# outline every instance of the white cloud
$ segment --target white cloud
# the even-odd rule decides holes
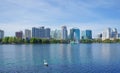
[[[114,0],[83,0],[85,1],[79,0],[3,0],[5,1],[1,1],[0,6],[0,26],[1,24],[0,28],[5,30],[6,31],[6,35],[13,35],[15,31],[22,30],[23,30],[26,28],[30,28],[33,26],[38,27],[43,25],[47,27],[54,28],[52,29],[56,28],[60,29],[62,25],[65,25],[69,27],[70,28],[74,27],[78,27],[83,30],[86,29],[91,29],[98,32],[104,28],[105,27],[112,26],[110,25],[115,24],[114,26],[116,27],[119,23],[120,25],[119,19],[117,20],[112,20],[106,19],[104,15],[101,14],[103,13],[97,13],[96,9],[103,8],[119,7],[117,6],[119,2],[120,1]],[[13,33],[8,33],[11,32]],[[14,29],[11,29],[12,28]]]

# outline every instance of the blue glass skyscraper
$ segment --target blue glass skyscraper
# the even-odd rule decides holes
[[[92,31],[90,30],[84,30],[86,31],[82,31],[81,36],[82,39],[92,39]]]
[[[77,28],[73,28],[71,29],[70,30],[70,40],[75,40],[73,41],[78,42],[80,39],[80,30]]]

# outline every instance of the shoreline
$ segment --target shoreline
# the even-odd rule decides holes
[[[68,43],[47,43],[41,44],[37,43],[39,44],[35,43],[33,44],[29,43],[25,44],[26,43],[18,44],[9,44],[11,43],[5,44],[1,44],[0,42],[0,45],[44,45],[57,44],[68,44],[66,45],[72,44],[70,45],[79,44],[120,44],[120,42],[110,43],[96,43],[92,42],[94,43],[72,43],[74,44]]]
[[[42,39],[38,38],[24,39],[13,37],[6,37],[2,39],[0,39],[0,44],[82,44],[80,43],[86,44],[99,43],[120,43],[120,39],[116,39],[112,40],[108,39],[104,40],[98,39],[87,39],[73,40],[67,39],[69,40],[63,40],[49,39]]]

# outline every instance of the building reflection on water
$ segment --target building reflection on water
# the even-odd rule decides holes
[[[32,66],[32,49],[31,45],[18,45],[16,46],[15,47],[15,53],[14,51],[15,55],[15,57],[16,61],[15,59],[16,63],[17,64],[21,66],[26,66],[31,64]]]
[[[51,60],[52,60],[55,65],[55,63],[58,64],[77,64],[75,63],[80,64],[92,62],[92,46],[93,45],[89,44],[84,45],[86,44],[82,44],[82,46],[78,44],[60,44],[62,45],[51,46],[50,51]]]
[[[81,64],[84,64],[93,63],[93,57],[92,44],[81,44],[80,47],[80,58]]]
[[[59,44],[61,45],[51,46],[50,51],[51,60],[54,61],[51,63],[56,64],[69,64],[74,63],[78,61],[77,59],[79,58],[79,47],[78,46],[75,48],[73,48],[75,47],[69,44]]]
[[[106,65],[110,64],[114,63],[112,64],[118,63],[119,60],[120,62],[120,57],[118,57],[118,56],[120,49],[118,49],[118,46],[120,45],[114,44],[94,44],[93,48],[92,46],[93,53],[93,57],[94,63],[101,64],[106,64]],[[117,61],[116,59],[117,56]],[[99,46],[98,47],[98,45],[99,45]]]
[[[55,70],[64,70],[64,68],[69,68],[74,65],[74,66],[79,65],[79,66],[88,65],[107,65],[115,65],[119,64],[120,60],[120,56],[119,58],[120,53],[119,53],[120,51],[119,46],[120,48],[120,44],[36,44],[32,45],[0,45],[0,70],[7,70],[2,68],[8,68],[9,70],[14,69],[14,70],[18,69],[18,71],[23,70],[30,70],[34,71],[39,70],[39,71],[44,70],[43,73],[47,70],[44,68],[43,61],[44,59],[50,64],[49,69],[48,71],[52,73]]]
[[[100,57],[103,61],[104,62],[107,64],[108,62],[109,64],[110,58],[110,44],[104,44],[103,46],[102,44],[101,53],[101,57]]]
[[[50,62],[50,45],[32,45],[32,58],[34,65],[43,65],[43,61],[46,60],[49,62]]]
[[[4,48],[3,50],[3,45],[0,45],[0,66],[5,66],[4,65],[4,51],[3,52]],[[3,65],[2,65],[2,64],[3,64]]]

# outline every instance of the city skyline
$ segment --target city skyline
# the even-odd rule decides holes
[[[15,37],[20,38],[30,39],[31,38],[43,38],[48,39],[52,38],[57,39],[67,40],[68,39],[74,40],[78,39],[76,40],[81,39],[103,39],[101,40],[109,39],[113,40],[114,39],[120,39],[120,34],[116,28],[110,28],[110,27],[105,29],[105,30],[100,33],[99,34],[98,32],[96,37],[93,37],[93,33],[92,33],[93,31],[89,29],[89,30],[87,29],[81,30],[78,28],[71,28],[70,31],[69,29],[68,31],[66,26],[62,26],[61,29],[62,30],[54,29],[56,30],[51,30],[51,28],[46,28],[43,26],[37,28],[36,27],[32,27],[31,31],[30,29],[26,29],[18,31],[15,32]],[[3,35],[5,34],[4,30],[0,30],[0,37],[2,38],[7,37]],[[68,32],[69,31],[69,34]]]
[[[93,36],[94,38],[97,34],[95,33],[99,33],[103,30],[109,27],[116,28],[117,26],[118,31],[120,31],[119,27],[120,29],[120,14],[119,16],[120,12],[119,0],[90,0],[92,1],[84,0],[56,0],[34,0],[5,0],[0,2],[0,28],[1,30],[5,30],[5,36],[14,36],[14,33],[15,31],[27,29],[27,28],[32,29],[32,27],[36,27],[43,26],[48,27],[52,29],[56,28],[60,30],[61,26],[66,25],[68,30],[72,28],[77,27],[81,30],[91,29],[93,31]]]
[[[100,30],[102,31],[97,33],[92,29],[83,29],[76,27],[72,27],[70,28],[66,26],[67,27],[68,37],[70,33],[70,30],[73,28],[79,29],[81,33],[82,32],[87,30],[91,30],[92,32],[92,37],[94,38],[98,38],[98,35],[102,33],[105,29],[111,28],[113,27],[109,27],[102,29],[104,30]],[[32,28],[35,28],[37,27],[32,27],[30,28],[26,28],[22,30],[22,29],[11,32],[8,33],[13,33],[13,35],[5,35],[7,33],[6,30],[0,29],[1,30],[5,31],[4,32],[4,34],[5,37],[10,36],[16,36],[15,33],[15,32],[20,31],[22,31],[24,34],[25,37],[25,31],[26,29],[31,31],[32,33]],[[45,28],[49,28],[51,31],[60,30],[62,32],[61,26],[62,27],[61,25],[60,28],[56,29],[58,28],[53,28],[55,29],[48,27]],[[39,28],[44,27],[46,26],[40,26],[38,27],[36,28]],[[118,33],[119,31],[118,30],[120,29],[114,28],[117,29]],[[65,25],[64,24],[64,26],[65,26]],[[31,36],[32,36],[32,35],[31,34]]]

